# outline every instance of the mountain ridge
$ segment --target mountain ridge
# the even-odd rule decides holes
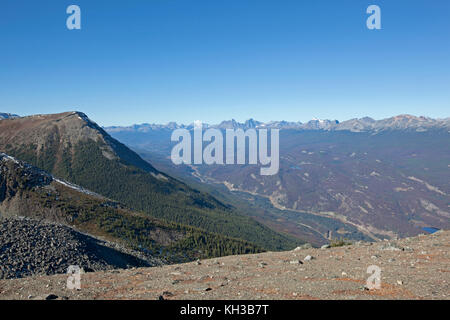
[[[203,229],[209,232],[222,234],[235,238],[240,238],[259,245],[267,249],[275,250],[294,246],[297,241],[287,236],[273,231],[250,218],[239,213],[236,209],[224,204],[205,192],[200,192],[177,180],[157,170],[134,152],[111,136],[83,113],[79,112],[67,112],[58,114],[30,116],[19,118],[0,120],[0,150],[18,159],[23,160],[57,177],[127,205],[131,209],[144,212],[153,217]]]
[[[251,118],[242,123],[238,122],[234,119],[222,121],[220,124],[203,124],[204,128],[233,129],[243,129],[245,130],[253,128],[293,129],[304,130],[325,130],[329,131],[340,130],[346,130],[354,132],[362,132],[390,130],[404,130],[408,129],[418,131],[436,128],[437,129],[450,129],[450,118],[434,119],[429,117],[408,115],[409,114],[403,114],[388,118],[377,120],[367,117],[350,119],[341,122],[337,120],[319,119],[313,119],[304,123],[300,122],[278,121],[270,121],[265,123]],[[180,128],[184,128],[189,130],[193,130],[194,124],[185,125],[171,122],[166,125],[162,124],[152,124],[146,123],[127,126],[108,126],[103,128],[108,132],[118,132],[125,131],[146,132],[150,130],[159,130],[168,129],[172,130]]]
[[[50,174],[25,162],[16,159],[4,153],[0,153],[0,219],[5,218],[9,219],[25,217],[39,221],[68,226],[79,232],[83,232],[91,236],[95,236],[120,245],[132,251],[134,256],[150,265],[192,260],[203,256],[253,252],[262,250],[252,244],[241,240],[210,233],[203,230],[164,221],[150,217],[141,212],[131,210],[122,204],[65,181],[55,178]],[[8,254],[8,250],[3,253]]]

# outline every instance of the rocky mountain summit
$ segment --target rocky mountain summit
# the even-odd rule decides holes
[[[38,166],[48,171],[58,166],[59,162],[65,160],[69,160],[71,154],[75,153],[74,150],[79,143],[92,142],[98,144],[104,157],[111,159],[123,159],[130,164],[156,174],[160,174],[148,163],[139,158],[136,154],[126,149],[123,145],[106,133],[103,129],[90,119],[84,113],[75,111],[58,114],[42,115],[35,115],[17,118],[10,118],[0,123],[0,144],[2,151],[21,159],[27,161],[32,157],[39,159],[46,167]],[[46,158],[42,159],[47,151],[51,151],[51,158]]]
[[[358,242],[350,246],[324,247],[319,250],[304,246],[285,252],[272,252],[248,255],[232,256],[169,266],[95,272],[81,275],[81,290],[71,290],[66,288],[67,275],[45,276],[37,276],[20,279],[0,280],[0,299],[192,299],[222,299],[227,300],[250,299],[288,299],[299,300],[334,299],[450,299],[450,253],[449,249],[450,231],[439,231],[431,235],[420,235],[416,237],[392,241]],[[379,268],[380,288],[375,288],[371,286],[369,267]]]
[[[390,130],[407,130],[421,132],[433,129],[438,129],[450,130],[450,118],[438,119],[434,119],[422,116],[418,117],[410,115],[399,115],[393,117],[376,121],[376,120],[366,117],[359,119],[352,119],[341,123],[333,129],[338,130],[348,130],[354,132],[374,131],[376,132]]]

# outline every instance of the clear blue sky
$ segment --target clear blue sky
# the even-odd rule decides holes
[[[306,121],[314,117],[344,120],[368,115],[377,119],[405,113],[435,117],[448,117],[450,108],[450,0],[370,0],[315,1],[288,0],[102,0],[41,1],[1,0],[0,5],[0,112],[10,112],[22,115],[80,110],[102,125],[126,125],[145,122],[164,123],[171,121],[190,123],[197,119],[210,123],[232,118],[241,121],[251,117],[262,121],[277,120]],[[82,13],[82,30],[69,31],[66,27],[66,7],[71,4],[80,5]],[[371,3],[381,6],[382,30],[371,31],[366,28],[366,9]]]

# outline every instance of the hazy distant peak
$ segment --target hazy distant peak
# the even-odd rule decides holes
[[[0,111],[0,120],[6,119],[15,118],[19,117],[19,115],[8,113],[1,113]]]
[[[306,129],[326,129],[324,130],[330,129],[339,124],[339,121],[337,120],[327,120],[317,119],[313,119],[306,123],[301,126],[301,128]]]

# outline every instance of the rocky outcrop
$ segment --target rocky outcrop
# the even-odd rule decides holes
[[[22,218],[24,219],[8,219],[0,220],[0,279],[17,278],[36,275],[48,275],[67,272],[70,265],[78,266],[85,271],[96,271],[120,268],[151,266],[160,263],[156,258],[152,264],[131,254],[117,250],[115,244],[86,235],[66,226]]]
[[[52,176],[39,169],[29,165],[3,153],[0,153],[0,203],[5,200],[13,198],[16,194],[18,192],[25,190],[29,190],[37,186],[42,186],[50,184],[53,180]]]

